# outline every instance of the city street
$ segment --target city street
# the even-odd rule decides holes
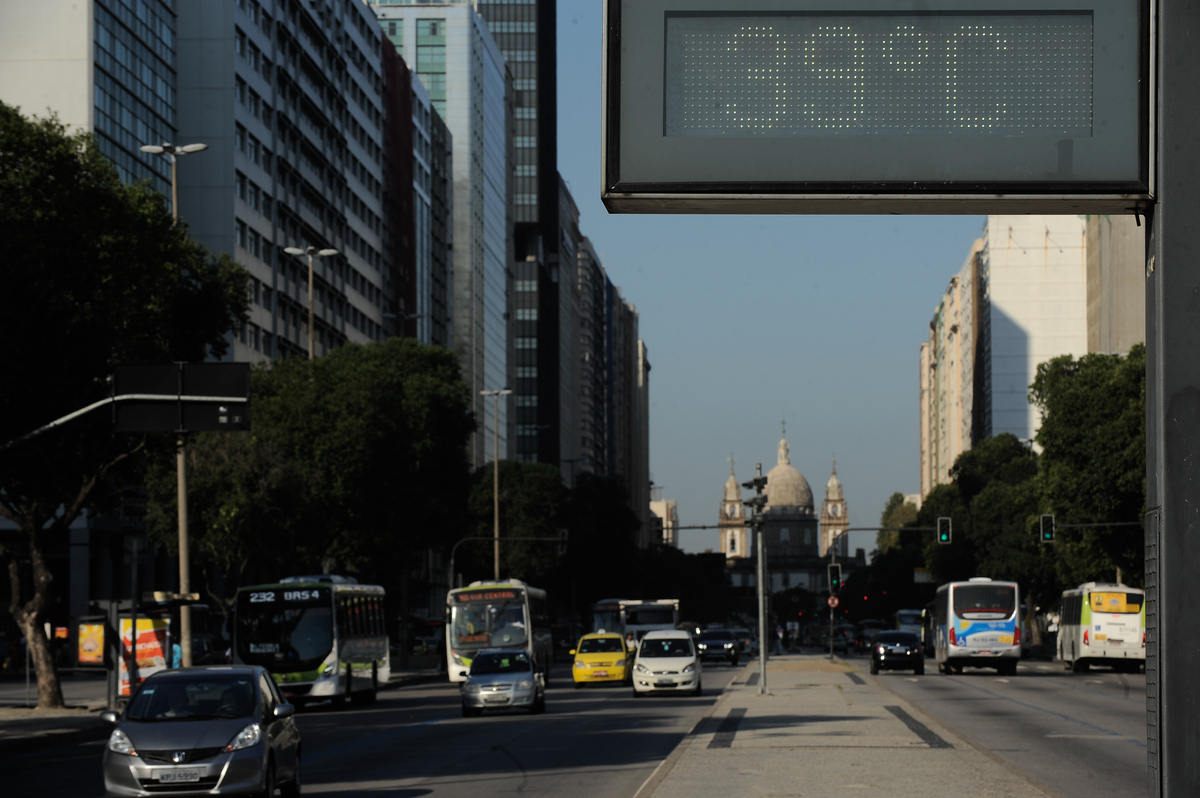
[[[336,712],[329,706],[309,707],[299,715],[304,748],[304,793],[312,795],[345,796],[384,794],[409,798],[432,794],[439,796],[516,795],[586,795],[590,798],[629,798],[704,715],[739,669],[713,665],[704,670],[704,697],[674,696],[633,699],[627,687],[572,689],[566,664],[557,665],[548,695],[546,715],[507,713],[467,719],[461,717],[457,686],[439,683],[381,693],[375,706]],[[100,762],[102,741],[56,749],[5,763],[6,784],[15,787],[14,795],[47,798],[82,798],[103,795]]]
[[[875,677],[880,685],[893,691],[977,746],[993,754],[1036,783],[1066,797],[1123,798],[1147,793],[1147,766],[1145,694],[1145,674],[1122,674],[1100,668],[1085,674],[1071,674],[1057,662],[1022,661],[1015,677],[997,677],[995,670],[967,669],[959,676],[938,676],[930,659],[926,676],[915,677],[908,671],[886,671]]]

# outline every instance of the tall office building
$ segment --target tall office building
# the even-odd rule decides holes
[[[509,85],[503,57],[482,19],[471,5],[462,3],[425,3],[414,5],[372,3],[370,7],[393,45],[428,89],[432,105],[446,123],[453,140],[453,307],[454,349],[458,354],[480,426],[470,445],[470,463],[476,468],[498,457],[493,450],[494,432],[499,434],[499,458],[508,457],[508,403],[501,402],[497,419],[492,401],[484,401],[480,391],[505,388],[509,379],[507,324],[510,208],[507,93]]]
[[[1090,243],[1087,217],[1072,216],[991,216],[987,217],[982,237],[972,244],[963,265],[946,290],[931,321],[928,338],[920,347],[919,384],[920,426],[920,499],[939,484],[946,483],[956,458],[980,440],[1008,432],[1031,445],[1041,422],[1039,409],[1028,402],[1028,388],[1035,378],[1038,365],[1061,355],[1081,356],[1089,352],[1089,328],[1107,333],[1096,340],[1131,340],[1128,306],[1140,303],[1123,295],[1138,292],[1142,283],[1121,277],[1139,269],[1120,254],[1137,248],[1124,241],[1122,250],[1113,248],[1122,231],[1111,226],[1093,231]]]
[[[414,227],[417,277],[416,306],[416,336],[424,343],[450,347],[453,339],[452,253],[453,239],[452,137],[444,121],[434,108],[428,91],[417,75],[412,72],[411,81],[412,96]]]
[[[170,166],[163,157],[139,152],[140,145],[176,141],[176,4],[169,0],[42,0],[0,3],[0,101],[19,108],[24,115],[44,117],[54,112],[69,129],[94,133],[98,148],[116,167],[123,181],[149,180],[152,187],[170,198]]]
[[[315,354],[323,355],[342,343],[378,341],[388,336],[395,292],[384,221],[384,125],[381,33],[368,9],[356,3],[291,3],[280,0],[215,0],[180,6],[177,45],[179,56],[179,127],[181,140],[207,142],[209,151],[180,160],[180,208],[194,235],[211,250],[231,253],[253,276],[250,318],[231,352],[235,360],[257,360],[289,353],[308,353],[307,260],[284,254],[284,247],[336,248],[340,255],[317,259],[314,266]]]

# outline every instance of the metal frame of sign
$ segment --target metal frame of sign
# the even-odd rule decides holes
[[[1154,54],[1155,50],[1154,0],[1137,0],[1139,65],[1138,84],[1137,160],[1140,176],[1138,180],[1100,183],[1043,181],[1026,183],[1011,181],[896,182],[880,181],[810,182],[639,182],[622,173],[622,4],[638,0],[606,0],[603,49],[602,200],[610,213],[827,214],[1143,213],[1154,204],[1154,133],[1152,100],[1155,90]],[[689,6],[688,0],[669,0],[673,14]],[[739,140],[753,146],[763,140],[747,137]]]

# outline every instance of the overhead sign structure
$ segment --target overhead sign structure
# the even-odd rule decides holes
[[[172,431],[183,432],[249,430],[250,368],[248,363],[179,363],[175,364],[129,364],[116,366],[113,389],[116,397],[135,395],[139,398],[113,403],[115,429],[119,432],[141,432]]]
[[[1153,202],[1149,113],[1151,48],[1148,1],[1124,0],[846,0],[834,4],[812,0],[606,0],[603,200],[614,213],[1020,213],[1141,212]]]

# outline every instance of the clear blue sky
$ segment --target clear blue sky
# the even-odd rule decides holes
[[[663,487],[662,497],[677,500],[682,525],[714,524],[732,452],[740,482],[752,478],[755,461],[768,470],[775,464],[781,421],[786,419],[792,462],[808,480],[819,503],[835,451],[853,526],[877,526],[883,505],[893,492],[914,493],[919,489],[918,410],[918,350],[940,296],[982,229],[983,217],[693,216],[609,215],[600,201],[600,154],[602,2],[573,0],[558,3],[559,168],[581,210],[581,227],[601,255],[611,279],[640,313],[640,336],[646,341],[651,365],[650,455],[652,480]],[[716,530],[682,531],[679,543],[687,552],[718,548]],[[874,533],[851,533],[850,548],[874,548]]]

